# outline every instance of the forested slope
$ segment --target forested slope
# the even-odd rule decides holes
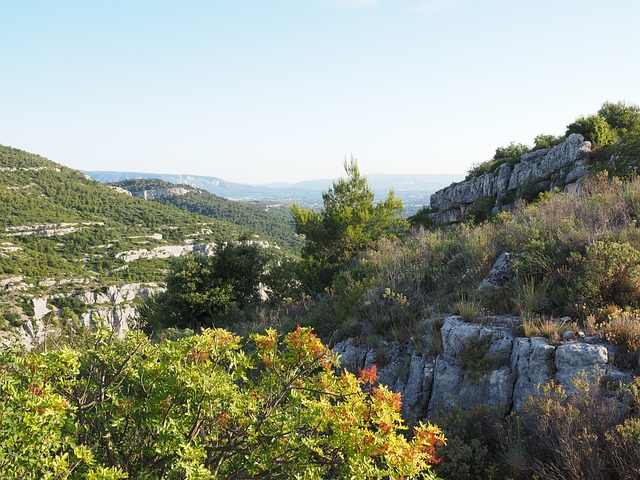
[[[179,185],[156,179],[131,179],[110,184],[127,190],[133,193],[140,193],[146,191],[160,191],[173,188],[180,188],[188,191],[184,195],[153,195],[153,201],[161,204],[172,205],[184,210],[227,222],[252,231],[261,237],[273,242],[290,253],[295,253],[299,251],[302,245],[302,240],[295,232],[288,205],[276,205],[263,202],[242,202],[229,200],[201,189],[185,185]]]
[[[89,178],[77,171],[55,163],[43,157],[6,146],[0,146],[0,263],[0,281],[16,275],[31,279],[33,284],[48,278],[109,278],[109,281],[158,280],[163,278],[165,267],[152,260],[140,260],[129,265],[118,254],[127,251],[143,248],[147,249],[198,242],[220,242],[250,234],[249,230],[229,223],[189,212],[170,205],[148,202],[117,191]]]

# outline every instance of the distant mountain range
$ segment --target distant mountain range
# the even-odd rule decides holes
[[[162,174],[138,172],[82,171],[88,176],[103,183],[116,182],[128,179],[153,178],[176,184],[186,184],[232,200],[253,200],[283,203],[290,203],[294,200],[304,206],[316,206],[321,204],[321,193],[331,187],[333,180],[327,179],[309,180],[291,184],[279,183],[260,185],[252,185],[230,182],[216,177],[193,175]],[[456,174],[371,174],[366,177],[379,198],[387,196],[388,190],[393,189],[397,197],[402,199],[407,213],[412,213],[424,205],[428,205],[431,194],[455,182],[463,180],[464,175]]]

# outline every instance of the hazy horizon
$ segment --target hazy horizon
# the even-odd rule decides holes
[[[94,170],[80,169],[82,173],[105,174],[111,174],[134,175],[128,178],[148,178],[147,175],[161,175],[183,177],[198,177],[213,178],[235,184],[266,187],[274,185],[283,185],[294,186],[300,184],[316,182],[332,182],[338,179],[347,176],[343,173],[333,178],[308,178],[297,181],[290,182],[282,181],[275,181],[264,183],[249,183],[236,181],[233,179],[225,178],[214,175],[202,175],[195,173],[165,173],[149,171],[144,172],[138,171],[114,170]],[[446,177],[464,177],[464,174],[448,173],[391,173],[376,172],[372,173],[362,173],[367,179],[383,177],[412,177]]]
[[[36,153],[78,170],[152,171],[171,175],[186,171],[245,184],[294,183],[308,179],[341,177],[344,158],[356,157],[362,172],[429,173],[465,174],[472,165],[491,158],[496,148],[513,142],[531,145],[536,134],[560,135],[577,116],[595,113],[604,101],[640,102],[640,66],[634,61],[640,40],[640,2],[633,0],[526,0],[518,3],[506,0],[374,0],[186,1],[36,2],[9,2],[3,6],[0,58],[5,73],[0,81],[3,114],[0,118],[0,143]]]

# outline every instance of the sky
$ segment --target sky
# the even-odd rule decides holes
[[[0,143],[39,154],[76,169],[208,175],[239,183],[289,182],[342,176],[344,160],[355,157],[363,173],[465,173],[472,165],[491,158],[496,148],[513,142],[531,144],[538,133],[560,135],[577,116],[595,114],[605,100],[640,104],[640,1],[634,0],[13,0],[3,0],[0,10]]]

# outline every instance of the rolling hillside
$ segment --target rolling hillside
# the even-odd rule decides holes
[[[290,253],[295,253],[299,251],[302,245],[302,241],[295,233],[288,205],[265,202],[242,202],[232,201],[199,188],[195,188],[184,184],[180,185],[174,184],[158,179],[130,179],[109,184],[125,189],[135,196],[146,198],[165,205],[172,205],[184,210],[227,222],[243,228],[247,228]],[[170,192],[180,192],[175,194]]]
[[[252,234],[251,230],[229,223],[186,211],[171,205],[145,201],[102,184],[77,171],[55,163],[43,157],[6,146],[0,146],[0,281],[5,283],[16,277],[32,285],[42,285],[65,278],[68,283],[89,282],[100,286],[125,281],[158,280],[163,278],[166,262],[159,261],[157,257],[168,256],[171,248],[182,248],[186,245],[203,244],[228,240]],[[132,261],[131,251],[157,251],[158,255],[143,253],[138,260]]]

